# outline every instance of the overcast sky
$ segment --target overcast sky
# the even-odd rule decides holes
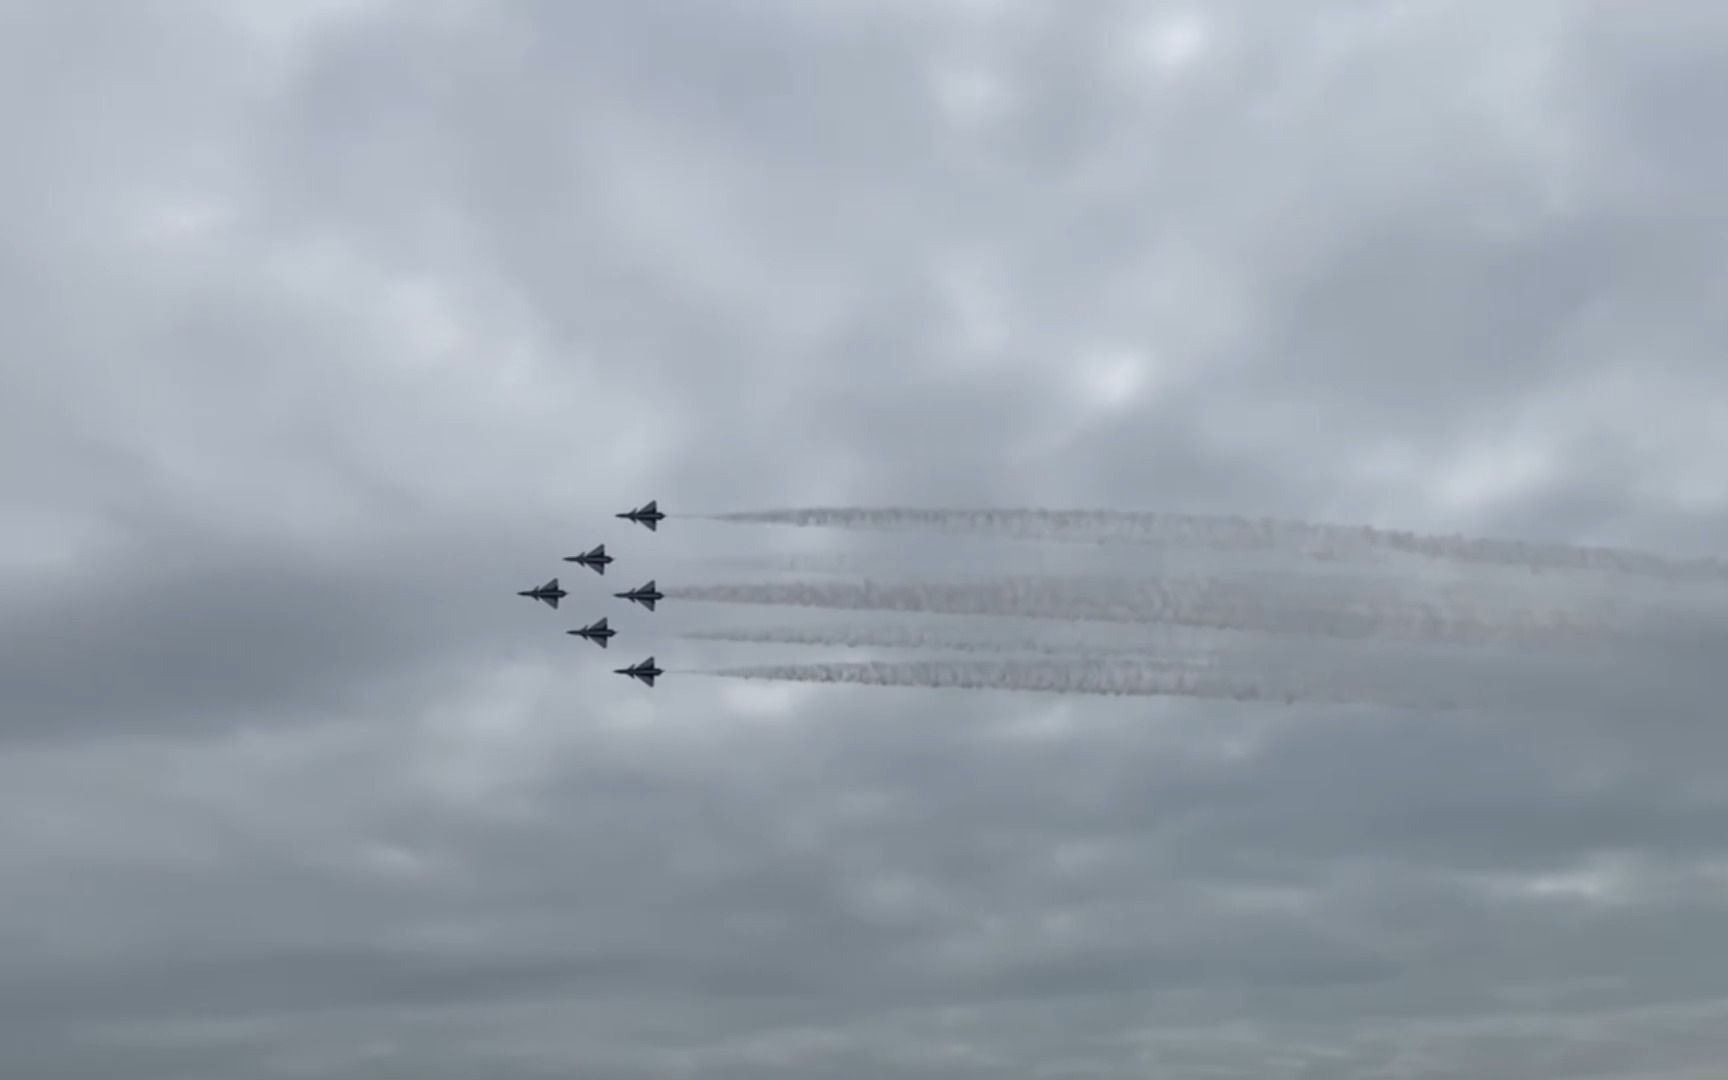
[[[605,593],[765,573],[772,560],[844,556],[847,536],[672,519],[653,535],[609,515],[653,497],[674,514],[806,504],[1113,507],[1278,516],[1709,555],[1728,553],[1728,137],[1728,8],[1716,0],[1210,0],[540,0],[0,0],[0,1075],[154,1080],[760,1077],[1702,1080],[1728,1066],[1728,808],[1719,657],[1678,650],[1645,692],[1453,713],[738,682],[670,674],[652,692],[607,672],[653,653],[666,668],[807,656],[807,649],[680,640],[692,626],[761,625],[762,611],[669,601],[651,616]],[[992,559],[929,537],[870,556],[930,567]],[[557,573],[574,594],[557,613],[511,594]],[[621,633],[606,653],[560,632],[603,614]],[[603,541],[618,560],[603,580],[558,558]]]

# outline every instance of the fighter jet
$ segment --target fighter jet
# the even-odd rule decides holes
[[[560,587],[558,579],[554,578],[543,585],[533,589],[521,591],[516,595],[537,599],[547,604],[556,610],[560,599],[568,594]]]
[[[597,573],[604,575],[606,565],[615,560],[605,553],[605,545],[601,544],[582,554],[564,557],[564,561],[569,561],[591,568]]]
[[[615,517],[636,522],[645,526],[651,531],[657,531],[657,523],[666,516],[657,509],[657,501],[650,501],[642,506],[627,512],[616,514]]]
[[[630,667],[619,669],[615,669],[615,673],[622,674],[640,681],[652,688],[656,678],[664,673],[662,669],[658,668],[653,657]]]
[[[567,634],[583,637],[594,642],[604,648],[608,647],[610,637],[615,635],[616,631],[609,628],[607,624],[607,619],[603,617],[597,621],[579,629],[569,630]]]
[[[662,593],[657,589],[655,581],[651,579],[644,585],[628,591],[612,594],[616,597],[623,598],[638,603],[651,611],[655,610],[655,603],[664,598]]]

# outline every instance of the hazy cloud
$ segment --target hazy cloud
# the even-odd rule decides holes
[[[1687,560],[1728,553],[1728,382],[1721,365],[1724,152],[1713,119],[1728,66],[1728,23],[1718,5],[1053,3],[158,3],[12,4],[0,61],[0,655],[0,1074],[67,1077],[1044,1076],[1696,1078],[1728,1059],[1728,987],[1708,945],[1728,933],[1719,602],[1691,593],[1625,650],[1552,658],[1207,638],[1241,664],[1348,663],[1411,691],[1480,677],[1492,706],[1425,716],[1371,707],[740,683],[670,674],[651,692],[606,670],[653,653],[668,669],[836,660],[765,640],[750,608],[668,601],[651,616],[605,595],[641,582],[714,587],[753,559],[944,583],[1067,573],[1122,579],[1225,573],[1222,557],[669,522],[652,536],[609,515],[650,498],[688,515],[771,506],[1060,506],[1278,517],[1644,549]],[[1496,590],[1493,568],[1459,566],[1405,584]],[[573,595],[556,614],[511,594],[560,571]],[[972,631],[916,612],[894,623],[919,646]],[[618,560],[604,580],[557,559],[604,540]],[[621,633],[605,653],[560,632],[604,613]],[[1643,604],[1652,585],[1596,581],[1575,595]],[[1061,627],[1001,623],[994,633],[1063,641]],[[863,613],[828,634],[875,649]],[[1569,578],[1533,586],[1546,601],[1574,595]]]

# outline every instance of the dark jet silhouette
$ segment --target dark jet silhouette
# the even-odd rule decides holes
[[[606,565],[615,560],[606,554],[604,544],[600,544],[584,554],[564,557],[564,561],[568,561],[591,568],[598,573],[604,575]]]
[[[547,604],[556,610],[560,599],[568,594],[560,587],[558,579],[554,578],[545,584],[533,589],[520,591],[517,595],[537,599]]]
[[[614,597],[623,598],[638,603],[651,611],[655,610],[655,603],[664,597],[657,589],[655,581],[651,579],[645,585],[623,592],[615,593]]]
[[[664,673],[662,669],[658,668],[653,657],[630,667],[619,669],[615,669],[615,673],[622,674],[640,681],[652,688],[655,679]]]
[[[614,515],[619,518],[636,522],[645,526],[651,531],[657,531],[657,523],[666,516],[657,509],[657,501],[650,501],[642,506],[633,510]]]
[[[604,648],[608,647],[610,637],[615,636],[616,631],[609,628],[607,624],[607,619],[603,617],[597,621],[579,629],[569,630],[567,634],[583,637],[594,642]]]

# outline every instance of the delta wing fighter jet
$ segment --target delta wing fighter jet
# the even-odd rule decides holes
[[[607,619],[603,617],[597,621],[579,629],[569,630],[567,634],[582,637],[594,642],[603,648],[608,647],[610,637],[615,636],[616,631],[609,628],[607,624]]]
[[[517,595],[540,600],[556,610],[559,604],[560,599],[569,594],[560,587],[558,579],[554,578],[543,585],[532,589],[520,591]]]
[[[582,554],[564,557],[564,561],[568,561],[589,567],[599,574],[604,575],[606,565],[613,561],[612,557],[606,554],[605,545],[601,544]]]
[[[651,531],[657,531],[658,522],[664,519],[665,515],[657,510],[657,501],[650,501],[642,506],[627,512],[616,514],[618,518],[633,521],[646,527]]]
[[[654,612],[656,602],[664,598],[662,593],[657,589],[655,581],[651,579],[645,584],[634,589],[613,594],[616,597],[626,599],[640,604],[649,610]]]
[[[615,673],[622,674],[640,681],[652,688],[655,679],[664,673],[662,669],[658,668],[652,656],[644,661],[626,668],[615,669]]]

